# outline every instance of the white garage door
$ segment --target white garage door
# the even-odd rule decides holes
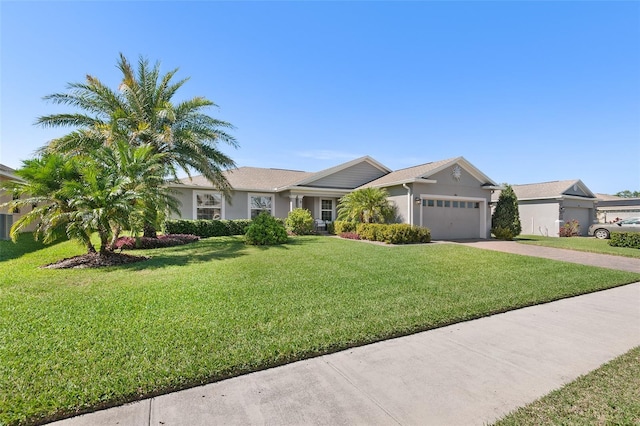
[[[562,216],[565,224],[566,223],[572,220],[577,220],[580,225],[580,231],[581,235],[586,236],[590,225],[592,223],[591,216],[591,209],[586,208],[566,207],[564,211]]]
[[[472,239],[480,237],[481,221],[481,209],[484,204],[476,201],[438,199],[434,198],[423,199],[421,207],[421,225],[430,228],[432,239]]]

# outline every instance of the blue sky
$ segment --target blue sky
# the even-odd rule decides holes
[[[191,77],[175,100],[203,95],[220,105],[208,113],[233,124],[240,149],[222,148],[240,165],[317,171],[366,154],[394,169],[462,155],[495,181],[516,184],[579,178],[594,192],[613,193],[625,189],[640,190],[640,2],[506,2],[168,2],[63,2],[1,1],[1,106],[0,163],[16,168],[45,142],[68,131],[44,129],[32,125],[38,116],[67,110],[42,101],[44,95],[64,91],[67,83],[83,81],[88,73],[115,87],[118,83],[117,57],[121,51],[134,63],[141,55],[153,62],[160,60],[163,72],[179,67],[178,77]]]

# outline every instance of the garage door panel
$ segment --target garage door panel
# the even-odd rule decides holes
[[[433,206],[422,206],[422,226],[429,228],[433,239],[461,239],[478,238],[480,230],[480,208],[476,208],[477,202],[469,201],[450,201],[446,204],[443,200],[440,207],[437,204],[437,200],[434,200]],[[464,208],[460,206],[464,203]]]
[[[591,209],[586,208],[566,207],[563,213],[564,224],[572,220],[577,220],[580,225],[580,231],[581,235],[586,236],[591,222]]]

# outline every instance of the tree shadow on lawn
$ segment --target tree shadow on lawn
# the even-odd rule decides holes
[[[305,242],[290,239],[285,245],[267,246],[250,246],[240,239],[219,238],[215,237],[213,238],[203,239],[195,243],[155,250],[151,250],[145,251],[145,255],[150,256],[150,259],[145,261],[123,265],[118,268],[136,271],[138,270],[155,269],[173,266],[179,266],[227,259],[248,255],[247,250],[251,248],[256,248],[259,250],[290,250],[287,246],[304,244]],[[129,254],[136,255],[136,251],[124,251]]]
[[[45,244],[40,241],[34,240],[33,233],[30,232],[20,233],[17,240],[15,243],[10,240],[0,240],[0,262],[6,261],[18,258],[24,255],[35,252],[39,250],[53,246],[68,240],[65,238],[60,238],[52,243],[48,244]]]

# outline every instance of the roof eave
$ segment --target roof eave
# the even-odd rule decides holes
[[[394,186],[399,185],[411,183],[421,183],[434,184],[438,181],[434,179],[428,179],[417,177],[413,178],[405,179],[383,183],[377,184],[365,184],[360,187],[373,187],[377,188]]]

